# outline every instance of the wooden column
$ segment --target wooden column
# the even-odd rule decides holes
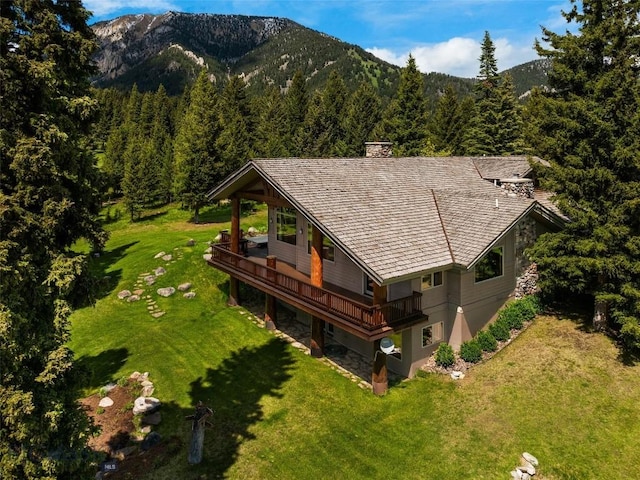
[[[317,317],[313,316],[312,318],[311,335],[310,345],[311,355],[316,358],[321,358],[324,354],[325,339],[324,330],[324,326],[325,322]]]
[[[314,224],[312,227],[311,252],[311,281],[312,285],[322,288],[323,284],[323,237],[321,232]],[[310,348],[312,357],[321,358],[324,354],[325,337],[324,332],[324,321],[314,316],[313,315],[312,319]]]
[[[381,305],[387,302],[387,285],[380,286],[373,282],[373,305]]]
[[[271,295],[267,293],[265,295],[265,315],[264,313],[265,327],[269,330],[275,330],[277,318],[276,299]],[[266,256],[267,266],[268,267],[275,270],[277,266],[277,257],[273,255]],[[270,270],[267,273],[267,279],[273,282],[276,282],[276,273]]]
[[[230,248],[232,253],[239,254],[240,227],[240,199],[234,196],[231,200],[231,243]],[[231,275],[230,277],[228,305],[231,306],[236,306],[240,304],[239,291],[239,280]]]
[[[387,392],[388,388],[387,359],[387,355],[380,350],[380,340],[374,341],[374,357],[372,377],[372,387],[374,395],[382,395]]]

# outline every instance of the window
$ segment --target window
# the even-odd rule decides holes
[[[429,274],[422,276],[421,283],[421,287],[423,291],[435,287],[443,285],[443,271],[436,271],[438,272],[433,272]]]
[[[402,358],[402,339],[403,335],[402,332],[397,332],[390,335],[389,336],[394,343],[394,348],[393,352],[389,354],[389,355],[401,360]]]
[[[283,207],[278,207],[276,210],[276,228],[277,240],[279,240],[296,246],[296,223],[297,215],[295,209]]]
[[[495,247],[484,256],[475,266],[475,282],[481,282],[490,279],[502,276],[503,274],[503,247],[499,246],[500,247]]]
[[[433,324],[422,328],[422,347],[424,348],[429,346],[443,341],[443,322]]]
[[[364,277],[364,294],[369,296],[373,296],[374,290],[374,283],[372,279],[365,274]]]
[[[329,238],[323,236],[323,245],[322,254],[323,258],[330,261],[334,261],[335,249],[334,245]],[[308,226],[308,232],[307,238],[308,240],[307,245],[308,249],[306,253],[311,254],[312,236],[312,226],[310,223]]]

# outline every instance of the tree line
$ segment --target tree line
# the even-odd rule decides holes
[[[243,79],[233,76],[221,89],[213,84],[204,70],[193,85],[178,97],[169,97],[162,85],[154,92],[140,93],[135,85],[126,95],[112,89],[97,90],[95,94],[102,108],[91,138],[94,148],[102,150],[101,161],[105,189],[109,195],[122,197],[132,219],[136,219],[145,207],[158,202],[180,201],[194,211],[196,221],[205,200],[206,192],[249,159],[257,157],[354,157],[364,155],[365,141],[386,140],[393,142],[395,154],[401,156],[428,155],[504,155],[525,153],[522,126],[522,112],[510,78],[498,74],[493,43],[487,31],[483,40],[479,74],[474,95],[461,97],[451,84],[441,92],[436,106],[428,104],[422,77],[412,56],[402,71],[397,93],[386,106],[369,81],[364,82],[354,91],[349,91],[344,80],[337,71],[333,71],[322,89],[310,92],[303,74],[298,70],[285,88],[273,87],[263,95],[248,96]]]

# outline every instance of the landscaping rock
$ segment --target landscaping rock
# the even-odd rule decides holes
[[[141,393],[141,396],[146,397],[151,397],[153,394],[155,389],[152,383],[150,386],[144,386]]]
[[[132,295],[128,297],[127,297],[126,301],[129,302],[133,302],[141,300],[139,295]]]
[[[153,413],[161,407],[161,402],[157,398],[151,397],[138,397],[134,402],[133,414],[136,415]]]
[[[157,290],[157,294],[163,297],[168,297],[174,294],[176,290],[175,289],[174,287],[162,287],[164,288],[160,288]]]
[[[165,274],[166,272],[166,271],[163,267],[159,267],[154,270],[155,277],[156,276],[160,276]]]
[[[121,449],[117,450],[113,453],[113,457],[116,458],[121,461],[125,459],[125,457],[129,456],[134,453],[137,449],[137,447],[135,446],[129,446]]]
[[[188,292],[183,294],[183,297],[187,299],[191,299],[195,297],[196,296],[196,292],[195,292],[191,291],[193,292]]]
[[[117,295],[120,300],[124,299],[130,296],[131,296],[131,292],[128,290],[121,290]]]
[[[129,377],[129,379],[136,381],[138,381],[138,380],[142,374],[140,372],[136,371],[134,371]]]
[[[99,407],[106,408],[111,406],[115,403],[114,402],[110,397],[106,396],[101,399],[98,405]]]
[[[525,462],[527,462],[533,466],[536,467],[538,466],[538,459],[531,454],[527,452],[522,453],[522,458],[523,458]]]
[[[536,471],[535,467],[533,467],[533,465],[528,462],[526,462],[526,464],[522,466],[518,466],[517,469],[524,473],[526,473],[530,475],[535,475]]]
[[[105,391],[103,392],[107,392],[107,393],[114,389],[116,386],[116,384],[112,382],[109,383],[103,387],[101,388]]]
[[[511,471],[510,473],[513,480],[521,480],[522,478],[522,472],[516,469],[516,470]]]
[[[150,433],[152,430],[151,426],[149,425],[143,426],[145,427],[140,428],[140,432],[145,435]]]
[[[190,289],[192,285],[190,282],[186,282],[181,284],[177,287],[179,291],[186,291]]]
[[[164,311],[158,311],[160,312],[156,312],[151,315],[155,318],[157,318],[162,317],[165,313]]]
[[[145,372],[141,374],[139,374],[137,381],[140,383],[147,380],[149,376],[149,372]]]
[[[141,421],[143,424],[152,425],[159,425],[161,421],[161,413],[159,412],[154,412],[154,413],[144,416]]]
[[[195,239],[191,238],[193,239],[189,239],[186,244],[188,247],[192,247],[195,246],[196,242]]]
[[[134,296],[135,295],[141,296],[144,292],[144,290],[142,289],[137,289],[132,292]]]
[[[167,262],[171,261],[173,257],[172,256],[171,254],[167,254],[167,255],[162,256],[162,260]]]
[[[203,257],[205,261],[210,261],[212,258],[212,254],[210,253],[206,253],[208,254],[204,254]]]
[[[154,284],[156,280],[156,277],[153,275],[149,275],[144,277],[144,282],[149,286]]]
[[[249,227],[249,230],[248,228],[247,232],[249,236],[254,236],[258,234],[258,230],[257,229],[253,227]]]
[[[142,451],[146,451],[153,447],[153,446],[157,445],[161,442],[162,438],[160,434],[156,432],[151,432],[146,436],[142,442],[141,447],[140,447]]]
[[[154,259],[157,259],[162,257],[167,254],[165,253],[167,252],[162,251],[158,253],[154,256]]]

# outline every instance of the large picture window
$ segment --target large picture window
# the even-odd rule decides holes
[[[495,247],[484,256],[475,266],[475,282],[480,282],[494,278],[499,277],[503,275],[503,247],[499,246],[500,247]]]
[[[276,230],[277,240],[285,242],[296,246],[296,241],[297,237],[296,232],[296,223],[297,215],[295,210],[291,208],[281,207],[276,208]]]
[[[334,261],[335,249],[334,245],[329,238],[323,236],[323,240],[322,257],[327,260]],[[311,254],[312,238],[312,226],[310,223],[308,226],[308,233],[307,237],[308,241],[307,243],[308,251],[307,249],[308,254]]]

